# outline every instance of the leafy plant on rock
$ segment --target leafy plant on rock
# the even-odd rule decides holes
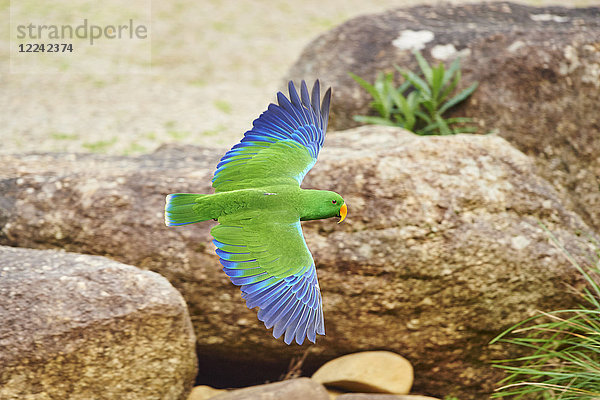
[[[394,84],[394,72],[378,73],[373,85],[355,74],[349,73],[352,78],[372,96],[371,106],[380,116],[354,116],[356,121],[372,124],[392,126],[398,126],[420,135],[445,135],[476,132],[476,128],[468,125],[473,119],[460,117],[444,118],[443,114],[451,108],[464,100],[471,95],[478,86],[477,81],[451,98],[461,79],[460,59],[456,58],[447,70],[443,62],[432,68],[419,51],[415,55],[423,77],[411,71],[394,66],[404,78],[404,82],[397,88]]]

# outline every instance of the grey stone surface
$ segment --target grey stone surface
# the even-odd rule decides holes
[[[0,399],[186,399],[194,381],[196,370],[195,339],[185,302],[179,293],[160,275],[101,257],[46,250],[25,249],[0,246]]]
[[[457,56],[461,56],[463,88],[478,80],[479,86],[471,98],[453,111],[450,115],[473,117],[480,127],[480,133],[496,132],[527,154],[535,156],[537,173],[552,183],[554,187],[596,231],[600,232],[600,136],[600,45],[600,8],[535,7],[505,2],[490,2],[458,5],[449,4],[396,9],[383,13],[357,17],[323,34],[308,45],[285,78],[294,80],[320,78],[324,84],[334,87],[330,128],[341,129],[357,126],[352,116],[367,114],[371,97],[347,75],[352,72],[372,82],[379,71],[395,71],[394,65],[419,71],[412,51],[417,48],[434,65],[443,60],[447,66]]]
[[[329,395],[323,386],[309,378],[299,378],[273,383],[255,386],[242,389],[233,390],[227,393],[220,394],[210,399],[217,400],[273,400],[277,399],[296,400],[303,400],[307,399],[316,400],[329,400]]]

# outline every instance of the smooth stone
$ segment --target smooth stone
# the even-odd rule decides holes
[[[223,394],[218,395],[211,399],[218,400],[273,400],[277,399],[294,400],[329,400],[329,395],[323,386],[314,380],[307,378],[297,378],[274,383],[264,384],[236,390],[233,390]]]
[[[224,389],[217,389],[210,386],[204,385],[200,385],[202,386],[197,386],[193,388],[187,400],[205,400],[213,398],[216,396],[225,392],[228,392]]]
[[[409,361],[397,354],[387,351],[368,351],[343,356],[330,361],[317,370],[311,378],[329,387],[339,388],[357,392],[373,392],[405,394],[409,393],[413,382],[413,368]]]

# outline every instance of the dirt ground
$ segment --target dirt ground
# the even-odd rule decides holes
[[[231,145],[237,142],[282,86],[285,73],[308,43],[318,35],[347,20],[360,14],[380,12],[390,8],[426,3],[418,0],[332,0],[305,0],[297,3],[283,0],[258,0],[244,1],[224,0],[151,2],[151,69],[127,74],[64,73],[52,74],[41,73],[23,74],[10,71],[9,31],[15,28],[5,23],[0,26],[0,140],[0,152],[58,151],[99,152],[114,154],[138,154],[152,151],[163,142],[178,142],[211,145]],[[38,2],[48,16],[68,9],[72,3],[65,1],[46,2],[0,0],[0,14],[4,20],[23,18]],[[599,5],[599,0],[543,1],[524,1],[533,5],[559,4],[573,6]],[[101,5],[118,9],[123,2],[108,0]],[[96,63],[108,62],[102,59],[90,60]],[[126,62],[136,63],[135,55]]]

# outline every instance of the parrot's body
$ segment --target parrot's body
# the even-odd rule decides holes
[[[326,93],[321,107],[318,80],[310,96],[303,80],[299,97],[293,84],[289,84],[290,100],[278,92],[278,105],[272,104],[254,123],[254,128],[245,133],[245,137],[222,158],[213,179],[214,194],[193,194],[181,193],[168,195],[165,208],[165,221],[168,226],[183,225],[213,219],[219,222],[211,231],[223,269],[234,284],[239,285],[249,308],[259,307],[258,317],[269,328],[274,327],[273,335],[277,338],[285,333],[284,340],[289,345],[294,339],[300,345],[306,337],[314,343],[317,334],[324,334],[322,302],[313,259],[303,237],[300,221],[328,218],[338,216],[345,219],[347,208],[341,196],[335,192],[301,189],[300,184],[305,175],[314,165],[326,131],[331,90]]]
[[[273,213],[284,212],[288,216],[301,221],[329,218],[339,215],[339,207],[315,207],[315,200],[321,197],[341,200],[341,197],[334,192],[302,189],[298,186],[275,185],[251,189],[239,189],[227,192],[216,193],[212,195],[186,194],[177,194],[169,195],[171,207],[178,206],[178,222],[169,224],[170,226],[181,225],[213,219],[217,220],[231,216],[235,217],[242,213],[258,210],[268,210]]]

